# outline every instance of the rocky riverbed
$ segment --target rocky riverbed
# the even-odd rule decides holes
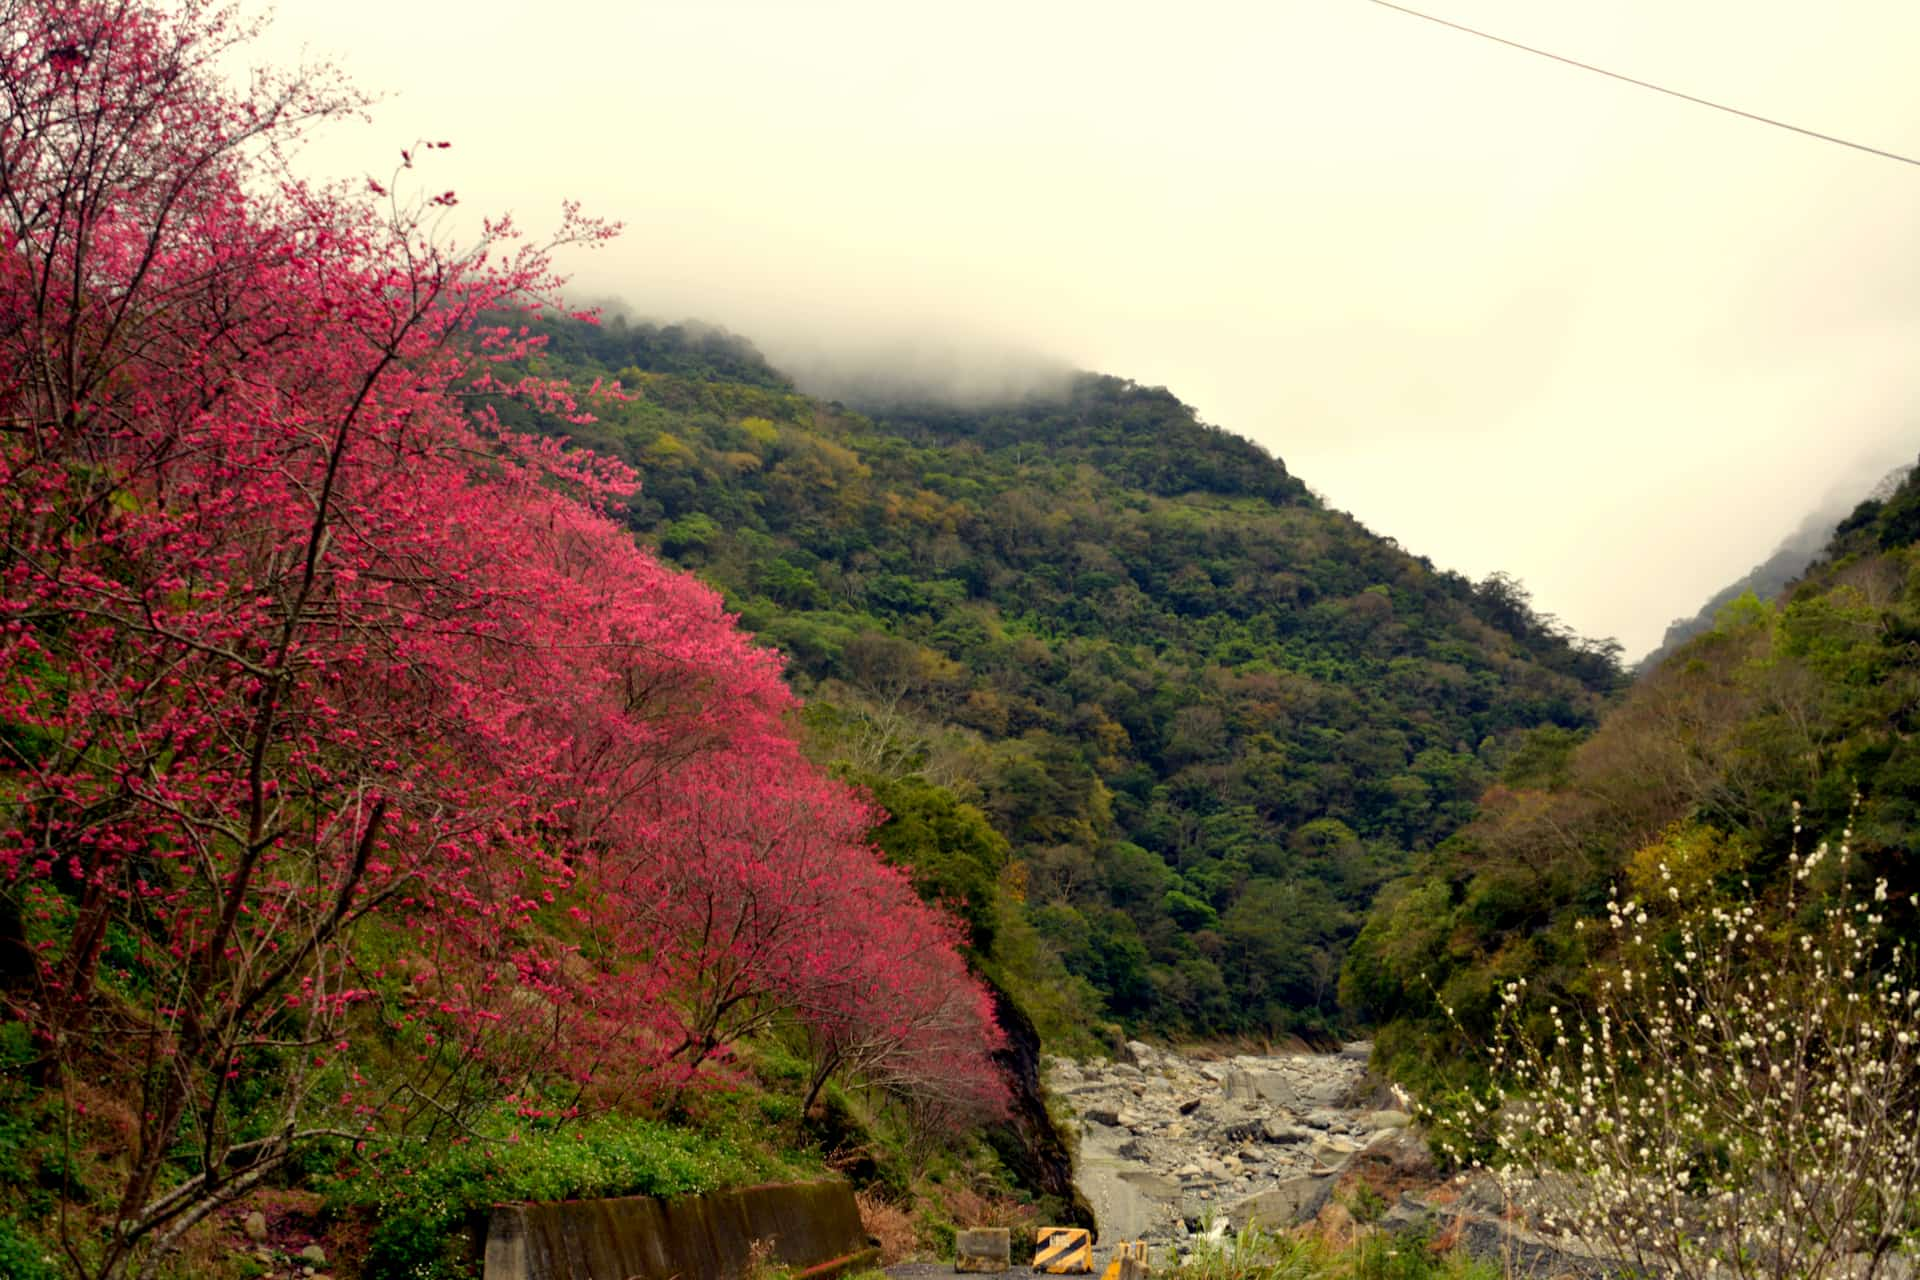
[[[1528,1205],[1540,1191],[1545,1205],[1567,1190],[1551,1176],[1509,1199],[1488,1173],[1450,1181],[1439,1176],[1422,1134],[1389,1090],[1367,1072],[1368,1043],[1348,1044],[1337,1053],[1216,1056],[1181,1054],[1130,1041],[1120,1061],[1043,1061],[1047,1092],[1071,1113],[1074,1185],[1095,1214],[1102,1261],[1118,1241],[1144,1239],[1157,1260],[1185,1258],[1203,1232],[1219,1235],[1253,1224],[1277,1232],[1309,1223],[1340,1244],[1364,1229],[1421,1230],[1436,1244],[1499,1260],[1509,1274],[1612,1280],[1635,1273],[1629,1262],[1565,1237],[1548,1238],[1528,1228]],[[1901,1260],[1881,1274],[1914,1280],[1916,1270]],[[1856,1274],[1865,1274],[1865,1254],[1856,1255]]]
[[[1075,1182],[1093,1209],[1102,1240],[1137,1239],[1176,1245],[1200,1231],[1237,1228],[1251,1221],[1277,1228],[1312,1219],[1320,1213],[1343,1178],[1367,1168],[1389,1192],[1433,1174],[1422,1139],[1410,1129],[1410,1118],[1366,1071],[1369,1044],[1354,1043],[1333,1054],[1292,1053],[1200,1059],[1130,1042],[1123,1061],[1078,1063],[1052,1058],[1045,1063],[1048,1091],[1071,1110],[1077,1139]]]

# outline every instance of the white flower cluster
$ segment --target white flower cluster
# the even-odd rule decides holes
[[[1696,1279],[1733,1276],[1746,1280],[1864,1280],[1905,1273],[1920,1259],[1920,1060],[1920,990],[1902,982],[1912,958],[1883,928],[1887,882],[1819,908],[1790,898],[1803,931],[1768,923],[1755,903],[1694,905],[1662,865],[1662,910],[1614,896],[1605,916],[1619,943],[1613,963],[1596,974],[1589,1010],[1529,1007],[1524,979],[1500,988],[1501,1029],[1492,1047],[1496,1096],[1473,1106],[1486,1123],[1496,1154],[1489,1164],[1515,1205],[1547,1230],[1569,1236],[1638,1270]],[[1790,866],[1794,894],[1806,893],[1810,872],[1831,857],[1845,886],[1851,831],[1833,851],[1823,846]]]

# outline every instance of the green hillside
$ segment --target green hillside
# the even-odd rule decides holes
[[[748,627],[785,652],[833,757],[866,782],[906,778],[982,810],[1016,855],[1008,865],[971,864],[976,920],[992,895],[1014,902],[1009,919],[1033,965],[1053,966],[1057,1021],[1075,1021],[1097,1003],[1131,1025],[1192,1033],[1262,1033],[1333,1025],[1341,955],[1378,887],[1449,836],[1533,729],[1586,730],[1620,677],[1612,646],[1583,644],[1530,610],[1524,591],[1502,575],[1477,585],[1408,553],[1316,500],[1282,463],[1246,440],[1205,424],[1167,391],[1089,373],[1061,396],[980,409],[894,404],[866,414],[799,395],[744,342],[720,334],[615,322],[599,327],[558,321],[535,372],[574,379],[619,378],[631,399],[597,406],[593,425],[519,419],[629,461],[643,476],[630,523],[669,558],[721,587]]]
[[[1847,873],[1856,888],[1885,877],[1890,932],[1912,937],[1912,894],[1920,885],[1920,499],[1920,481],[1911,472],[1887,499],[1863,502],[1839,526],[1819,559],[1777,603],[1747,595],[1724,608],[1714,629],[1691,640],[1641,679],[1591,736],[1543,731],[1511,759],[1472,823],[1427,854],[1383,893],[1352,954],[1345,986],[1351,1001],[1381,1023],[1379,1048],[1399,1076],[1432,1080],[1465,1034],[1477,1037],[1492,1020],[1496,983],[1524,977],[1549,1000],[1582,1000],[1605,931],[1580,926],[1604,918],[1608,892],[1653,897],[1661,864],[1727,902],[1755,892],[1780,923],[1787,923],[1782,890],[1791,855],[1807,855],[1822,841],[1850,846]],[[1834,877],[1842,859],[1824,860],[1820,877]],[[1840,890],[1816,877],[1810,891]]]
[[[1852,511],[1853,501],[1833,497],[1806,515],[1763,562],[1713,595],[1693,616],[1676,619],[1668,626],[1659,645],[1636,664],[1635,670],[1650,670],[1692,637],[1712,629],[1721,611],[1748,592],[1763,601],[1774,601],[1821,556],[1839,523]],[[1883,477],[1874,487],[1872,500],[1883,501],[1895,494],[1912,468],[1902,465]]]

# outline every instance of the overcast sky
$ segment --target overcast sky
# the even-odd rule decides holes
[[[1021,351],[1168,387],[1211,421],[1261,442],[1326,498],[1409,549],[1474,577],[1505,569],[1582,634],[1618,636],[1631,658],[1753,564],[1833,489],[1860,490],[1920,450],[1920,171],[1619,84],[1354,0],[1207,3],[878,2],[286,0],[265,51],[277,61],[304,44],[385,97],[371,125],[335,128],[306,153],[318,172],[388,175],[397,148],[417,138],[451,138],[424,182],[458,190],[464,206],[550,227],[563,196],[627,224],[620,243],[572,265],[581,295],[619,294],[645,315],[702,317],[748,334],[778,361],[900,352],[937,365]],[[1920,3],[1895,0],[1430,0],[1429,11],[1672,87],[1896,152],[1920,156]]]

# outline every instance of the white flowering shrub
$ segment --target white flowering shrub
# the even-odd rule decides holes
[[[1611,900],[1601,927],[1615,934],[1612,963],[1593,975],[1595,996],[1580,1012],[1530,1001],[1524,979],[1503,987],[1492,1100],[1472,1103],[1493,1153],[1487,1162],[1519,1212],[1546,1234],[1567,1237],[1629,1269],[1684,1277],[1801,1280],[1911,1276],[1920,1241],[1920,1100],[1916,1095],[1916,1039],[1920,1037],[1920,990],[1911,984],[1911,952],[1885,928],[1886,881],[1863,892],[1849,887],[1845,841],[1792,860],[1786,912],[1764,912],[1748,894],[1742,903],[1692,902],[1663,863],[1655,901]],[[1805,900],[1810,879],[1842,886],[1818,904]]]

